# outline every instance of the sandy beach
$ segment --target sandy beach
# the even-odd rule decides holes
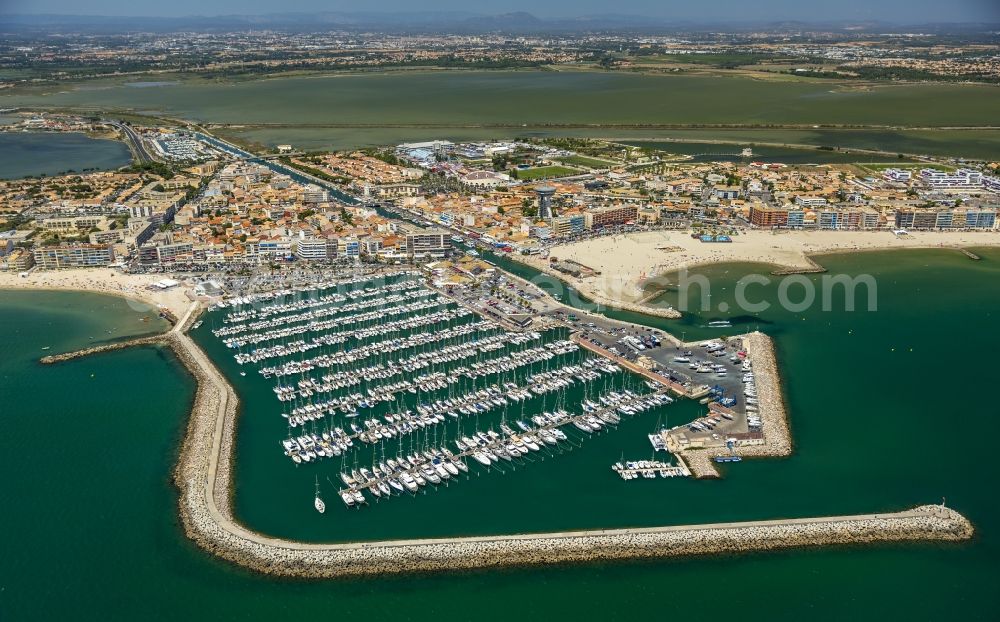
[[[173,288],[166,290],[150,289],[150,285],[165,278],[169,275],[128,275],[109,268],[82,268],[53,271],[45,271],[33,270],[25,278],[14,272],[0,272],[0,289],[31,289],[87,291],[118,296],[169,309],[175,317],[183,317],[191,302],[184,282]]]
[[[810,256],[827,253],[914,248],[970,248],[1000,245],[1000,234],[993,232],[915,232],[899,237],[888,231],[869,232],[847,231],[792,231],[775,233],[770,231],[749,231],[733,237],[733,243],[704,243],[692,238],[688,231],[655,231],[633,234],[604,237],[552,247],[550,256],[563,260],[573,260],[599,272],[599,275],[577,279],[564,275],[559,277],[571,282],[585,295],[630,303],[641,299],[645,295],[639,285],[641,280],[686,268],[716,263],[737,262],[766,263],[780,268],[807,269],[813,266]],[[548,262],[539,257],[517,258],[539,268]]]

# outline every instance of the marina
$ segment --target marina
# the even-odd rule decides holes
[[[652,383],[606,357],[597,356],[569,338],[565,327],[515,331],[482,316],[425,284],[420,272],[406,271],[373,280],[353,279],[319,284],[314,288],[232,297],[218,303],[204,320],[241,368],[271,382],[276,410],[286,423],[286,435],[276,440],[282,454],[298,468],[332,460],[336,465],[336,477],[316,475],[315,507],[322,514],[326,509],[321,490],[331,484],[346,507],[358,508],[397,496],[422,494],[485,473],[502,473],[571,452],[588,438],[618,426],[623,418],[659,410],[674,401],[667,384]]]
[[[412,502],[386,505],[386,511],[338,513],[336,521],[316,510],[314,495],[307,506],[304,496],[318,484],[322,488],[318,496],[327,507],[333,496],[323,472],[315,465],[294,467],[274,448],[275,431],[288,429],[283,419],[276,416],[273,392],[255,372],[241,379],[231,351],[209,333],[219,315],[204,315],[200,336],[234,384],[240,388],[242,406],[211,360],[182,332],[171,332],[168,341],[198,380],[199,391],[177,473],[177,482],[182,492],[182,513],[188,534],[206,548],[237,563],[271,573],[307,576],[329,576],[362,572],[398,572],[439,567],[436,562],[414,564],[412,555],[461,554],[461,567],[581,559],[604,559],[606,553],[627,557],[725,551],[736,545],[742,550],[829,543],[918,538],[935,540],[945,532],[925,531],[920,525],[928,514],[923,509],[902,519],[903,530],[894,530],[886,520],[897,520],[892,513],[856,520],[832,518],[778,521],[774,529],[757,521],[735,529],[694,525],[664,528],[685,542],[699,540],[697,548],[660,547],[649,540],[657,528],[622,530],[602,548],[603,526],[616,524],[606,508],[598,523],[554,518],[548,524],[558,528],[576,526],[597,531],[540,534],[527,538],[512,536],[481,536],[466,545],[463,539],[452,540],[431,517],[461,512],[474,499],[490,508],[509,505],[514,496],[492,496],[503,490],[544,508],[553,494],[552,484],[598,495],[603,507],[611,498],[617,515],[624,506],[646,526],[663,524],[662,512],[671,515],[682,499],[689,515],[698,513],[694,487],[666,481],[648,484],[668,487],[669,495],[628,494],[625,489],[644,490],[608,472],[608,453],[617,456],[630,437],[645,439],[654,419],[622,418],[618,434],[594,434],[591,441],[538,468],[505,469],[504,477],[482,477],[445,495],[414,495]],[[395,525],[402,516],[419,517],[419,531],[394,531],[406,538],[440,538],[436,540],[400,540],[376,552],[362,535],[341,544],[308,544],[317,540],[308,536],[280,539],[261,534],[258,518],[245,522],[245,511],[237,507],[241,521],[234,522],[231,503],[234,466],[243,469],[260,464],[276,474],[278,470],[297,475],[299,483],[288,497],[293,504],[275,507],[288,525],[279,533],[312,523],[334,525],[338,531],[355,524],[387,534],[382,515]],[[748,334],[741,337],[753,369],[764,430],[768,431],[770,390],[778,390],[769,340]],[[240,439],[266,432],[272,438],[257,452],[235,462],[233,448],[236,412],[244,409]],[[667,415],[674,423],[692,420],[708,407],[695,400],[678,400],[673,407],[657,414],[657,428]],[[579,470],[584,462],[594,461],[592,446],[603,446],[605,479],[578,476],[592,471]],[[484,529],[473,526],[473,533],[501,533],[520,513],[507,513],[500,522],[495,520]],[[725,481],[715,484],[729,491],[724,503],[713,503],[716,514],[733,505],[731,497],[742,493]],[[782,508],[776,512],[787,515],[804,515],[781,496],[770,500]],[[559,495],[558,507],[581,511],[575,495]],[[788,463],[759,460],[751,467],[769,472]],[[235,495],[236,500],[261,496],[252,490]],[[641,454],[641,447],[625,448],[626,453]],[[804,531],[797,525],[817,525],[818,529]],[[745,454],[755,447],[741,444],[739,451]],[[182,318],[178,330],[185,329],[188,317]],[[686,463],[696,451],[684,451]],[[719,451],[706,451],[709,461]],[[720,536],[714,545],[703,538],[713,538]],[[337,460],[325,461],[335,470]],[[585,507],[594,507],[591,496]],[[311,522],[297,508],[314,518]],[[768,494],[762,488],[752,494]],[[458,423],[449,418],[445,425]]]

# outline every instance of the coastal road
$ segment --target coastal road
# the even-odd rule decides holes
[[[121,131],[129,144],[139,164],[151,163],[153,159],[143,145],[142,140],[138,133],[128,125],[117,121],[110,121],[109,119],[108,123]]]

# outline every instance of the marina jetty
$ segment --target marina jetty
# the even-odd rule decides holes
[[[753,332],[740,336],[748,358],[752,362],[757,390],[758,414],[761,426],[760,433],[744,438],[737,438],[728,450],[729,455],[740,457],[786,457],[792,453],[792,443],[785,405],[782,394],[773,342],[770,337],[760,332]],[[676,444],[676,436],[667,433],[664,439],[668,450],[675,454],[687,467],[695,478],[719,478],[715,457],[719,454],[719,448],[685,448]],[[721,408],[713,404],[710,408]]]
[[[971,537],[974,527],[958,513],[942,506],[928,505],[894,513],[755,521],[746,522],[450,538],[318,544],[291,541],[254,532],[238,522],[233,514],[233,449],[240,403],[235,391],[196,343],[184,332],[200,311],[200,303],[195,303],[171,331],[142,343],[162,343],[170,346],[197,381],[197,391],[173,479],[179,490],[179,509],[186,534],[205,549],[233,563],[267,574],[296,577],[378,576],[388,574],[623,559],[698,555],[840,544],[924,540],[956,541]],[[766,340],[752,341],[748,345],[761,373],[768,364],[769,351]],[[760,455],[791,450],[786,440],[772,436]]]

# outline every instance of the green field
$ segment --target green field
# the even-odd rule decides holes
[[[766,82],[739,76],[665,75],[600,72],[505,71],[415,71],[402,73],[277,78],[226,83],[184,79],[161,87],[131,88],[113,80],[32,88],[0,95],[0,108],[23,106],[101,110],[164,116],[231,125],[224,134],[268,145],[287,143],[306,149],[340,149],[433,139],[470,140],[571,136],[627,140],[644,139],[726,140],[734,143],[773,142],[1000,160],[1000,129],[950,129],[954,127],[994,126],[1000,106],[1000,87],[956,84],[886,84],[868,87],[809,80]]]
[[[876,129],[854,130],[741,130],[719,129],[637,130],[590,128],[536,128],[394,127],[335,127],[229,128],[215,132],[222,136],[273,146],[287,142],[304,150],[335,150],[431,140],[439,138],[457,141],[469,140],[474,141],[521,138],[580,137],[607,138],[622,142],[654,141],[665,138],[695,142],[718,140],[742,146],[760,142],[837,146],[843,148],[876,149],[917,154],[925,154],[987,159],[1000,159],[1000,130],[886,130]],[[889,156],[862,156],[856,161],[886,161]]]
[[[553,165],[524,169],[518,169],[511,174],[518,179],[524,181],[529,181],[541,179],[565,177],[581,173],[580,170],[563,166]]]
[[[579,155],[559,158],[560,162],[567,165],[596,169],[605,169],[615,165],[617,163]]]

